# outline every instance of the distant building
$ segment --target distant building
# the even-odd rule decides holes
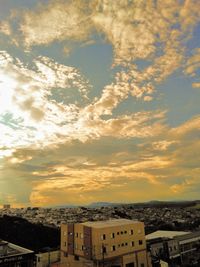
[[[151,252],[151,256],[153,261],[153,266],[157,267],[159,261],[164,260],[169,263],[169,266],[177,266],[175,265],[182,266],[184,264],[191,267],[193,266],[200,267],[200,232],[196,232],[190,233],[191,232],[168,231],[157,231],[153,233],[146,236],[147,244],[148,248]]]
[[[2,240],[0,240],[0,267],[33,267],[34,265],[34,252],[32,251],[13,244]]]
[[[60,250],[48,250],[50,251],[43,252],[36,254],[36,267],[44,267],[55,266],[59,266],[56,264],[60,263]]]
[[[4,204],[3,207],[3,209],[10,209],[11,207],[11,205],[9,204]]]
[[[117,219],[113,220],[93,222],[88,222],[72,224],[61,224],[61,266],[80,267],[78,266],[99,267],[150,267],[151,265],[147,252],[144,229],[144,225],[142,222],[123,219]]]

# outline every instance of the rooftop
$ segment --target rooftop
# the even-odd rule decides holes
[[[190,233],[191,232],[175,231],[165,231],[159,230],[157,231],[156,231],[150,234],[146,235],[146,240],[149,240],[157,238],[174,238],[176,236],[180,236],[185,235]]]
[[[114,227],[119,226],[130,225],[139,223],[140,222],[135,220],[121,219],[111,219],[113,220],[101,221],[95,221],[89,222],[91,221],[87,222],[81,223],[82,225],[95,228],[99,228]]]
[[[195,231],[197,232],[187,233],[187,234],[176,237],[176,239],[180,241],[185,240],[196,238],[200,239],[200,231]]]
[[[11,243],[5,242],[7,241],[0,240],[0,258],[5,257],[19,255],[32,253],[34,252],[30,250],[19,246]]]

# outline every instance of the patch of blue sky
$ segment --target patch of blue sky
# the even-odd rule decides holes
[[[139,71],[141,71],[148,67],[152,65],[152,60],[140,59],[138,59],[134,61],[133,64],[136,64]]]
[[[112,82],[115,74],[111,70],[112,62],[113,58],[112,53],[112,49],[111,45],[103,43],[98,44],[93,44],[81,47],[79,47],[75,50],[73,50],[71,54],[66,59],[66,64],[71,66],[71,65],[79,69],[84,76],[88,78],[93,88],[89,94],[90,99],[91,98],[100,96],[102,91],[103,87]]]
[[[146,111],[150,111],[154,110],[161,109],[163,106],[160,99],[155,99],[149,102],[146,102],[141,99],[137,99],[134,97],[130,95],[129,96],[126,100],[125,100],[119,104],[117,108],[113,110],[113,117],[126,114],[127,115],[133,114],[137,112]]]
[[[185,42],[186,48],[186,53],[189,57],[190,56],[195,52],[193,50],[200,47],[200,23],[198,23],[194,29],[192,34],[192,38],[191,38]]]
[[[79,91],[78,92],[77,88],[69,88],[65,89],[61,88],[54,88],[52,89],[51,90],[51,96],[50,94],[47,98],[50,100],[55,100],[56,102],[66,104],[64,105],[79,103],[79,107],[80,106],[85,104],[85,102]]]
[[[199,107],[200,99],[200,90],[192,88],[193,79],[189,77],[184,76],[184,75],[181,71],[177,71],[172,75],[164,82],[157,87],[157,88],[163,96],[162,99],[163,107],[168,110],[167,115],[167,123],[172,127],[174,127],[185,122],[195,115],[200,114],[200,105]]]
[[[32,68],[33,66],[32,61],[40,54],[30,51],[24,51],[24,47],[12,45],[14,44],[10,42],[9,37],[5,36],[5,35],[0,33],[0,50],[6,51],[9,55],[15,59],[19,59],[24,64],[29,67]]]
[[[92,98],[101,95],[102,90],[105,85],[110,84],[113,80],[114,74],[111,70],[112,62],[113,59],[112,54],[112,46],[108,44],[103,43],[91,44],[87,45],[79,46],[79,44],[69,44],[69,47],[71,50],[69,55],[66,55],[63,51],[65,46],[67,46],[66,43],[60,42],[62,43],[54,42],[50,46],[46,46],[34,47],[32,51],[33,54],[38,56],[41,55],[46,56],[52,58],[59,63],[64,65],[73,67],[77,68],[84,77],[88,79],[93,88],[89,93],[89,97]]]
[[[41,0],[43,1],[33,0],[0,0],[0,20],[6,19],[10,14],[11,10],[18,9],[18,8],[23,9],[30,9],[34,8],[37,4],[41,3],[43,4],[48,3],[49,0]]]
[[[15,119],[13,118],[13,114],[9,112],[6,113],[1,115],[0,116],[0,124],[3,124],[13,129],[14,130],[22,128],[20,126],[20,125],[23,120],[19,118],[20,119]]]

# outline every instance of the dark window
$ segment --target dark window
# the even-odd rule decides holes
[[[134,265],[135,267],[134,262],[126,264],[126,267],[134,267]]]
[[[140,267],[141,265],[141,267],[145,267],[144,263],[141,263]]]
[[[112,246],[112,251],[115,251],[116,249],[115,245]]]
[[[126,242],[125,245],[126,246],[129,244]]]
[[[130,233],[131,233],[132,236],[133,234],[133,230],[132,228]]]
[[[121,234],[123,234],[123,231],[121,231]]]
[[[134,241],[132,241],[131,244],[132,248],[134,245]]]
[[[121,233],[117,232],[117,236],[118,235]]]
[[[105,253],[107,252],[106,247],[104,245],[102,248],[102,252]]]
[[[127,234],[127,231],[124,231],[125,234]]]
[[[74,259],[75,261],[79,261],[79,256],[78,255],[74,255]]]
[[[141,240],[139,240],[139,245],[142,245],[143,243],[143,241]]]
[[[111,238],[115,238],[115,233],[112,233],[111,236]]]
[[[106,240],[106,235],[104,233],[101,237],[102,240]]]

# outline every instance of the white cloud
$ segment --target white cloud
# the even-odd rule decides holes
[[[24,37],[25,44],[29,47],[35,45],[46,45],[54,41],[61,41],[66,39],[79,40],[85,40],[90,30],[90,17],[87,13],[88,9],[85,5],[83,1],[64,1],[58,0],[56,1],[52,1],[47,5],[39,5],[36,12],[29,11],[24,13],[20,29]]]

